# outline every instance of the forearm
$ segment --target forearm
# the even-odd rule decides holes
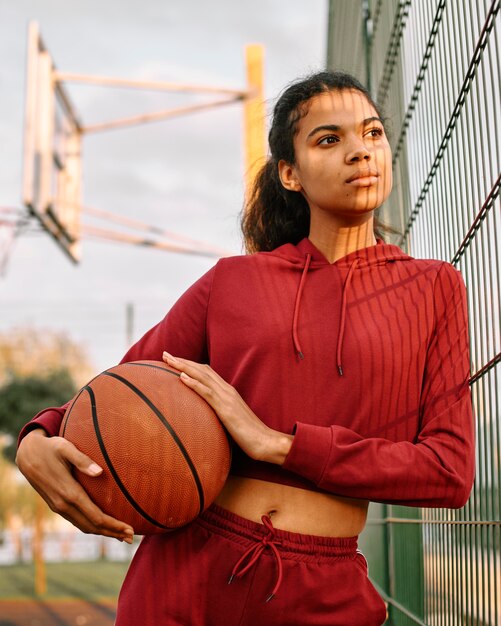
[[[413,506],[461,508],[468,499],[474,476],[474,437],[469,393],[427,425],[416,441],[392,441],[382,438],[365,438],[350,429],[339,426],[323,427],[298,423],[294,441],[283,467],[309,479],[322,489],[339,495]]]
[[[267,447],[263,456],[259,460],[279,465],[283,465],[283,464],[291,449],[294,438],[294,436],[276,431],[271,431]]]
[[[42,430],[49,436],[55,436],[59,434],[59,431],[65,411],[69,404],[69,402],[61,407],[53,407],[45,409],[39,413],[29,422],[22,428],[18,438],[18,447],[26,435],[33,430]]]

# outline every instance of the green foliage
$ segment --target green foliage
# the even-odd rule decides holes
[[[19,516],[24,524],[32,524],[35,518],[38,495],[36,493],[26,481],[20,481],[16,479],[17,471],[15,467],[0,454],[0,539],[8,521],[10,516]],[[47,515],[53,514],[47,506]]]
[[[0,390],[0,432],[8,435],[13,439],[4,449],[4,453],[7,459],[14,462],[17,436],[23,425],[42,409],[53,406],[61,406],[75,395],[77,389],[70,373],[67,369],[53,370],[45,375],[29,375],[24,377],[14,376]]]

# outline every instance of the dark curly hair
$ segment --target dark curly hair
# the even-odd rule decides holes
[[[281,159],[290,164],[295,164],[294,137],[297,132],[299,120],[307,114],[309,101],[315,96],[330,91],[357,90],[363,94],[376,111],[379,117],[383,119],[380,109],[374,102],[367,89],[354,76],[338,71],[322,71],[290,84],[281,94],[274,108],[272,123],[268,137],[270,156],[257,175],[242,212],[241,224],[246,252],[270,251],[286,243],[296,244],[309,234],[310,214],[308,203],[301,193],[287,190],[282,186],[278,173],[278,164]],[[375,218],[374,223],[375,236],[383,238],[383,231],[395,232]]]

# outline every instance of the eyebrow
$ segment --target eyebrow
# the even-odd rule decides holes
[[[308,139],[317,133],[323,131],[337,131],[342,130],[342,126],[333,124],[325,124],[327,125],[322,125],[315,128],[308,134],[307,139]],[[367,118],[362,121],[361,126],[365,126],[374,121],[379,121],[383,126],[383,121],[380,117],[376,116],[371,117]]]

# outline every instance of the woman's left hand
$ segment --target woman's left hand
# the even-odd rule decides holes
[[[235,442],[247,455],[256,460],[269,462],[281,465],[284,461],[291,447],[293,436],[272,429],[265,425],[253,412],[237,392],[235,388],[222,379],[209,365],[201,364],[188,360],[174,357],[164,351],[163,356],[164,361],[181,372],[180,378],[183,383],[201,396],[214,410]]]

